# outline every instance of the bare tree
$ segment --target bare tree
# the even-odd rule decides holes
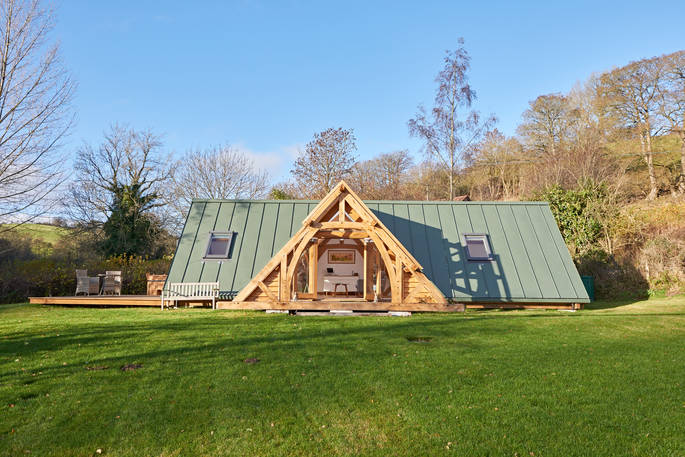
[[[503,199],[508,200],[517,196],[519,191],[520,171],[523,156],[521,143],[516,138],[508,138],[496,129],[487,133],[483,139],[474,150],[475,154],[469,160],[472,166],[469,172],[470,177],[482,196],[491,200]]]
[[[169,204],[175,211],[174,221],[178,224],[183,222],[192,199],[197,198],[238,199],[242,198],[249,199],[263,198],[268,194],[270,187],[268,174],[264,171],[258,169],[252,159],[243,152],[229,145],[225,145],[189,152],[177,162],[176,168],[170,188],[169,199]]]
[[[530,107],[523,113],[523,121],[517,130],[524,140],[529,149],[539,156],[546,156],[554,160],[561,151],[569,136],[569,129],[572,123],[572,111],[565,96],[560,94],[541,95],[530,103]]]
[[[105,134],[103,143],[97,147],[86,144],[78,151],[74,167],[77,175],[70,187],[71,197],[69,208],[70,216],[80,223],[81,227],[89,229],[96,234],[107,236],[106,224],[121,224],[114,218],[118,218],[132,226],[117,226],[112,228],[112,232],[116,231],[126,246],[136,245],[134,250],[125,253],[138,253],[149,247],[144,244],[150,242],[148,233],[144,233],[150,228],[159,228],[157,211],[164,207],[163,188],[171,181],[173,166],[168,155],[163,152],[160,137],[148,130],[137,131],[131,128],[115,125]],[[123,239],[129,236],[136,236],[137,240]],[[110,249],[115,254],[116,246]]]
[[[660,99],[660,93],[659,89],[665,75],[663,62],[659,59],[644,59],[607,73],[600,77],[602,95],[606,98],[608,106],[621,121],[624,127],[637,133],[640,140],[641,150],[648,172],[650,189],[647,198],[651,200],[657,197],[658,190],[654,164],[653,149],[653,138],[664,131],[664,125],[658,115]]]
[[[356,150],[356,139],[352,129],[329,128],[321,132],[315,134],[313,140],[306,144],[305,149],[300,151],[292,169],[291,173],[295,179],[295,185],[303,196],[311,198],[320,198],[327,194],[339,180],[346,178],[350,175],[352,168],[356,161],[354,154]]]
[[[350,179],[361,197],[372,199],[404,199],[406,191],[403,187],[407,179],[408,172],[414,163],[407,150],[400,150],[388,153],[384,153],[375,158],[357,163],[353,168]]]
[[[660,90],[660,99],[659,114],[663,117],[672,133],[677,134],[680,140],[681,153],[680,162],[680,171],[677,180],[678,191],[685,194],[685,51],[679,51],[661,58],[665,61],[665,75]]]
[[[38,0],[26,1],[2,0],[0,6],[0,221],[24,222],[44,213],[54,202],[48,198],[62,181],[60,172],[63,159],[57,154],[62,140],[69,131],[73,120],[70,105],[75,85],[61,63],[59,56],[59,46],[48,41],[53,25],[53,12],[42,7]]]
[[[431,158],[435,159],[449,171],[449,199],[454,199],[454,178],[463,164],[467,151],[482,138],[484,134],[496,121],[495,117],[491,116],[483,120],[478,112],[470,108],[477,95],[469,83],[467,73],[470,67],[470,57],[464,46],[464,40],[460,37],[458,49],[451,52],[447,51],[444,60],[444,66],[435,79],[438,88],[434,101],[434,106],[429,115],[423,106],[419,106],[416,117],[407,121],[410,135],[421,138],[424,142],[424,152]]]

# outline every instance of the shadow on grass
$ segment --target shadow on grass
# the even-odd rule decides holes
[[[231,362],[240,362],[244,355],[277,353],[284,354],[306,351],[311,347],[333,364],[354,354],[360,362],[370,363],[377,358],[386,358],[394,348],[407,346],[407,336],[424,335],[435,343],[451,344],[456,355],[461,352],[476,351],[479,347],[472,342],[498,330],[472,325],[479,318],[463,319],[440,319],[436,318],[386,321],[380,326],[377,321],[343,321],[338,318],[326,318],[314,320],[310,317],[293,318],[286,316],[224,320],[212,314],[198,319],[173,321],[119,322],[106,324],[68,323],[57,331],[53,328],[48,331],[42,329],[6,334],[0,342],[0,353],[11,354],[13,358],[25,358],[68,349],[101,347],[102,351],[94,357],[85,355],[88,365],[105,365],[117,368],[120,364],[153,360],[159,364],[183,359],[185,364],[192,359],[199,363],[206,357],[215,358],[217,350],[237,355]],[[74,367],[66,367],[59,364],[41,365],[41,372],[71,373]],[[14,371],[8,365],[0,374],[0,380],[14,376]],[[111,354],[125,352],[128,343],[133,351],[121,356]],[[76,360],[69,364],[85,364],[85,360]]]

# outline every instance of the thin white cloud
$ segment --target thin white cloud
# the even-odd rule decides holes
[[[279,148],[274,151],[256,151],[247,147],[241,143],[231,145],[235,148],[240,151],[253,160],[256,168],[266,171],[274,182],[282,181],[288,178],[290,169],[293,162],[297,155],[299,145],[292,145]]]

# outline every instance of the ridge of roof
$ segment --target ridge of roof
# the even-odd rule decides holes
[[[423,205],[427,204],[450,205],[537,205],[548,206],[550,202],[542,201],[453,201],[431,200],[363,200],[364,203],[381,204],[419,204]],[[318,204],[320,200],[284,200],[262,199],[192,199],[193,203],[211,202],[220,203],[226,202],[231,203],[289,203],[312,204]]]

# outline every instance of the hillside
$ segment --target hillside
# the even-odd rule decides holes
[[[33,240],[39,242],[31,244],[31,250],[36,254],[43,255],[47,255],[51,254],[55,244],[61,240],[69,233],[70,229],[63,227],[53,225],[36,223],[26,223],[17,227],[10,233],[14,236],[25,237],[29,237]],[[8,233],[3,233],[0,237],[7,238]],[[0,229],[6,227],[5,225],[0,225]]]

